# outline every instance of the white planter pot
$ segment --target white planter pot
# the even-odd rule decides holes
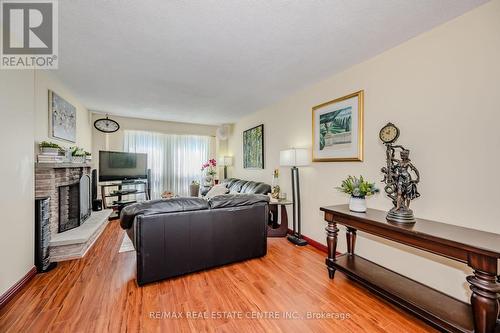
[[[41,149],[41,153],[45,155],[52,155],[56,156],[60,154],[59,153],[60,149],[59,148],[43,147]]]
[[[77,163],[81,164],[85,163],[85,156],[72,156],[72,163]]]
[[[354,212],[364,213],[367,209],[366,202],[366,198],[354,197],[351,196],[349,205],[349,209]]]

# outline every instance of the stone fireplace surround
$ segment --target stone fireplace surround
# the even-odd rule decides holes
[[[58,167],[51,164],[46,166],[42,164],[37,164],[35,171],[35,196],[37,197],[50,196],[50,228],[52,237],[58,233],[59,209],[59,187],[64,186],[68,186],[77,183],[83,175],[90,175],[90,166],[75,165],[75,167]]]
[[[35,196],[38,197],[50,196],[50,223],[51,239],[49,244],[51,261],[60,261],[74,259],[83,257],[88,250],[104,229],[108,221],[111,210],[105,210],[98,212],[92,212],[91,216],[81,226],[58,234],[59,212],[59,186],[67,186],[78,182],[83,175],[90,175],[90,165],[86,164],[58,163],[37,163],[35,169]]]

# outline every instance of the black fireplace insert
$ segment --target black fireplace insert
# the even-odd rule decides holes
[[[91,213],[90,177],[87,175],[83,175],[79,180],[79,181],[72,184],[61,186],[58,188],[59,194],[59,216],[58,231],[59,233],[70,230],[79,226],[89,218]]]

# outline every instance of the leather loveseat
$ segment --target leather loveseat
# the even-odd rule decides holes
[[[200,198],[176,198],[165,200],[155,200],[131,205],[124,208],[121,213],[121,227],[126,230],[136,249],[137,263],[137,281],[139,285],[209,268],[244,260],[264,256],[267,251],[267,225],[269,210],[269,196],[258,194],[227,194],[207,200]]]

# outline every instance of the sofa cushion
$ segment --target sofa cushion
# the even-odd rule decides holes
[[[120,224],[123,229],[129,229],[132,225],[134,220],[137,215],[150,215],[166,213],[202,210],[210,209],[207,200],[201,198],[187,197],[177,198],[155,200],[147,201],[130,205],[123,208],[120,217]]]
[[[244,185],[240,191],[241,193],[258,194],[266,194],[270,193],[271,189],[269,185],[264,183],[258,182],[249,181]]]
[[[230,191],[233,191],[240,192],[242,188],[246,183],[248,181],[242,180],[237,180],[233,182],[230,187],[228,187]]]
[[[205,196],[206,199],[209,199],[216,196],[225,194],[229,193],[229,189],[227,188],[225,184],[220,184],[213,186],[207,193]]]
[[[260,182],[248,181],[234,178],[230,178],[222,181],[230,191],[230,193],[239,192],[237,193],[260,194],[267,194],[271,192],[271,186],[267,184]]]
[[[254,205],[252,204],[263,202],[268,203],[270,199],[269,196],[260,194],[227,194],[223,195],[216,196],[208,200],[210,208],[215,209],[219,208],[223,208],[243,206]]]
[[[240,179],[234,178],[228,178],[223,180],[222,181],[221,183],[226,185],[227,188],[231,188],[234,183]]]

